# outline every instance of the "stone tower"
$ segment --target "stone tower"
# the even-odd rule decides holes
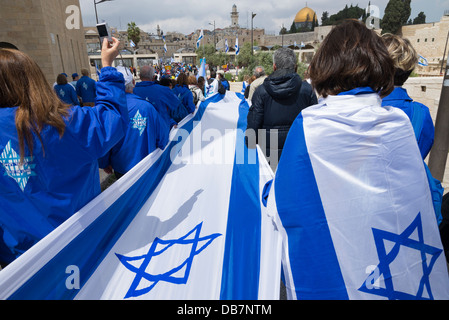
[[[239,13],[237,11],[237,6],[234,4],[232,8],[231,17],[231,27],[239,27]]]

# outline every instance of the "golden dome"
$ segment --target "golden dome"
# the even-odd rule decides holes
[[[309,20],[308,21],[312,21],[315,15],[315,19],[317,22],[317,18],[315,13],[316,12],[311,9],[307,7],[306,7],[302,9],[296,14],[294,21],[296,23],[302,23],[307,21],[307,17],[307,15]]]

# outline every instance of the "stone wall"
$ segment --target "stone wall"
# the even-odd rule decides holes
[[[80,29],[67,29],[66,22],[72,12],[66,13],[67,7],[73,5],[80,8],[79,0],[2,0],[0,14],[0,41],[15,45],[20,50],[31,56],[38,64],[46,76],[49,83],[53,84],[58,74],[64,72],[70,75],[75,72],[80,73],[81,68],[89,67],[89,61],[87,55],[87,49],[84,38],[84,31],[81,14],[79,18]]]

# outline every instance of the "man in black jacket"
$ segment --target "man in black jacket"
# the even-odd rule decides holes
[[[249,148],[255,148],[255,144],[259,144],[274,171],[276,167],[281,156],[282,150],[290,128],[293,122],[302,110],[307,107],[318,103],[316,95],[310,84],[302,80],[300,76],[296,73],[297,67],[297,58],[293,50],[286,48],[281,48],[276,51],[273,56],[273,67],[274,71],[270,76],[265,79],[263,85],[259,86],[253,96],[251,105],[247,118],[247,143]]]

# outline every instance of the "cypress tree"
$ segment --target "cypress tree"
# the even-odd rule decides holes
[[[381,23],[382,34],[389,33],[396,34],[400,31],[402,26],[407,24],[411,13],[411,0],[390,0],[387,5],[384,16]]]

